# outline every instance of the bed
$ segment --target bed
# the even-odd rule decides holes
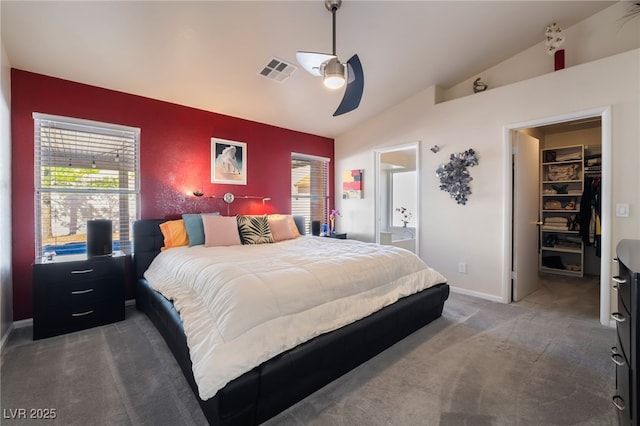
[[[449,287],[443,280],[413,294],[401,297],[396,301],[354,322],[323,333],[272,356],[220,387],[213,396],[206,395],[203,399],[199,374],[194,375],[194,368],[181,315],[172,302],[155,289],[145,277],[145,273],[158,255],[163,244],[163,237],[159,225],[166,220],[139,220],[133,224],[134,249],[133,254],[133,266],[136,277],[136,306],[148,316],[162,335],[176,359],[196,397],[209,423],[217,425],[258,424],[267,420],[364,362],[415,331],[441,316],[444,304],[449,294]],[[303,236],[309,245],[314,239],[331,240],[322,237]],[[298,228],[304,235],[304,227],[299,217],[295,219]],[[332,240],[332,244],[341,244],[339,240]]]

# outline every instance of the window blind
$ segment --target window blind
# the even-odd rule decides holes
[[[291,192],[292,196],[291,209],[293,215],[300,215],[305,217],[305,222],[306,232],[310,234],[311,224],[312,221],[317,220],[323,223],[327,223],[329,200],[329,181],[328,177],[329,165],[329,159],[321,157],[292,153],[291,166],[291,178],[292,185]]]
[[[138,218],[139,204],[139,129],[111,124],[34,113],[35,171],[35,190],[36,258],[53,251],[57,255],[86,253],[86,221],[94,219],[106,219],[112,221],[114,249],[130,253],[131,249],[130,224]]]

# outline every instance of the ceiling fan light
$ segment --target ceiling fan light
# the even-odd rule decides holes
[[[325,87],[326,87],[330,89],[338,89],[344,86],[345,81],[343,76],[337,75],[335,76],[325,76],[324,81],[323,80]]]
[[[324,75],[323,82],[325,86],[330,89],[338,89],[344,86],[345,82],[345,66],[338,61],[337,58],[333,58],[328,61],[324,67]]]

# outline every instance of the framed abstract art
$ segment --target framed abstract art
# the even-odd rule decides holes
[[[347,170],[343,172],[343,185],[342,198],[344,199],[363,198],[363,186],[362,188],[363,180],[363,170],[359,169],[352,170]]]

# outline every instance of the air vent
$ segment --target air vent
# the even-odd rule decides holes
[[[261,75],[265,77],[282,83],[286,80],[296,71],[297,67],[287,62],[277,58],[271,58],[268,63],[259,73]]]

